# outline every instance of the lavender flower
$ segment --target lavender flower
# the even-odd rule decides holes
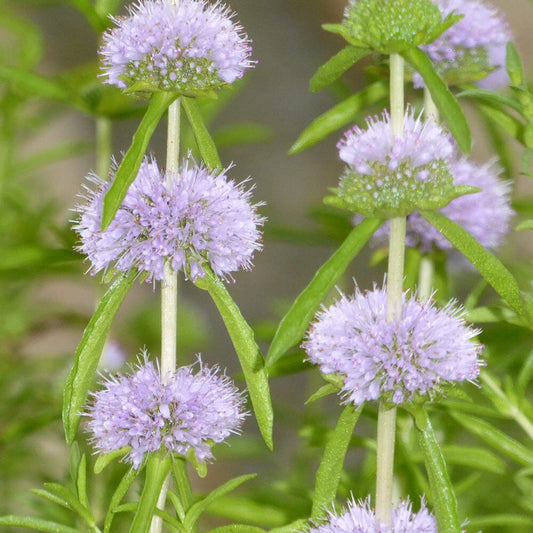
[[[445,205],[453,198],[457,196],[447,162],[454,150],[454,145],[450,137],[433,121],[424,122],[408,111],[405,116],[403,135],[397,136],[393,134],[389,115],[384,111],[381,120],[376,117],[367,119],[367,129],[362,129],[357,126],[352,130],[347,132],[338,145],[340,158],[349,165],[340,179],[336,197],[328,197],[327,202],[366,216],[374,216],[387,218],[406,215],[418,208],[434,209]]]
[[[383,398],[397,404],[412,400],[417,395],[427,396],[431,399],[444,391],[442,386],[458,381],[473,381],[479,374],[481,346],[470,340],[481,332],[466,326],[460,309],[450,303],[442,309],[438,309],[430,302],[422,303],[404,294],[401,320],[388,322],[386,317],[387,297],[386,291],[375,288],[371,292],[361,293],[357,289],[354,298],[347,298],[343,294],[337,303],[318,313],[303,345],[311,362],[318,364],[323,374],[337,374],[343,377],[342,393],[346,403],[351,402],[357,406],[368,400]]]
[[[165,0],[146,0],[129,9],[129,16],[113,19],[117,26],[105,33],[100,51],[103,61],[105,81],[123,89],[129,87],[133,90],[148,91],[173,91],[192,96],[200,95],[235,81],[242,76],[246,69],[252,67],[250,43],[241,26],[232,22],[233,15],[229,8],[218,2],[210,4],[202,0],[180,0],[177,6]]]
[[[453,200],[446,206],[439,211],[461,226],[475,237],[481,245],[489,249],[496,249],[502,242],[504,237],[508,231],[510,222],[514,212],[510,205],[510,183],[502,180],[498,177],[499,170],[495,169],[493,162],[482,165],[477,165],[464,158],[462,158],[450,163],[450,169],[456,185],[468,185],[480,188],[480,192],[462,196]],[[423,218],[417,211],[407,217],[407,224],[406,245],[413,247],[419,246],[423,252],[430,252],[434,247],[444,250],[450,250],[454,248],[444,236]],[[373,236],[373,243],[382,244],[388,239],[389,229],[389,224],[385,223]]]
[[[104,389],[92,394],[87,414],[89,418],[88,427],[92,434],[92,442],[100,454],[106,454],[126,446],[132,447],[125,458],[137,469],[143,463],[146,453],[163,450],[185,456],[192,452],[200,463],[212,458],[211,444],[223,442],[231,433],[238,433],[245,414],[243,410],[243,399],[229,378],[224,375],[217,375],[217,368],[209,369],[198,360],[199,370],[193,374],[193,366],[180,367],[163,381],[153,363],[149,361],[145,352],[130,375],[109,376],[104,382]]]
[[[437,533],[437,526],[435,518],[427,509],[423,500],[419,512],[414,514],[410,500],[401,501],[392,512],[392,527],[389,528],[378,522],[374,512],[371,508],[369,499],[357,502],[352,499],[348,501],[347,506],[341,514],[336,514],[329,512],[326,521],[315,525],[309,529],[307,533]]]
[[[507,85],[509,81],[505,68],[506,44],[512,37],[508,26],[501,13],[488,3],[482,0],[434,0],[444,16],[454,13],[464,15],[462,19],[442,34],[433,42],[422,47],[429,55],[439,72],[450,85],[476,81],[480,86],[490,89],[498,89]],[[416,87],[421,87],[425,84],[417,72],[412,79]]]
[[[87,178],[96,185],[96,190],[87,189],[87,203],[76,209],[82,215],[74,227],[82,238],[78,251],[87,255],[91,263],[90,271],[94,273],[108,269],[113,263],[116,270],[126,272],[134,268],[149,274],[150,279],[160,280],[164,279],[164,263],[167,258],[176,272],[183,268],[186,276],[194,280],[205,275],[205,265],[209,264],[217,275],[225,277],[240,268],[249,269],[254,252],[261,248],[259,227],[264,221],[250,202],[251,194],[225,176],[228,169],[213,173],[187,159],[180,168],[179,175],[168,183],[154,160],[145,159],[115,218],[103,233],[100,229],[103,199],[111,184],[92,174]]]

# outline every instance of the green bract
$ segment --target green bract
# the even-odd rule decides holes
[[[408,162],[403,161],[396,170],[391,172],[387,163],[374,162],[372,166],[373,173],[369,175],[357,173],[353,167],[347,167],[340,179],[339,187],[331,190],[337,195],[327,197],[324,202],[368,217],[389,218],[405,216],[418,209],[436,210],[443,207],[455,198],[469,192],[474,192],[472,188],[456,187],[446,162],[442,160],[434,160],[424,167],[414,170]]]
[[[442,20],[441,12],[435,4],[430,0],[351,0],[345,12],[342,25],[327,25],[326,29],[341,34],[347,41],[356,46],[370,48],[384,54],[400,53],[407,49],[427,44],[433,41],[444,31],[457,21],[459,17],[450,16]]]

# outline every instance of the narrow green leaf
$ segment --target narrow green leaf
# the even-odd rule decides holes
[[[132,448],[129,446],[125,446],[121,448],[108,453],[103,455],[98,456],[94,466],[94,472],[97,474],[101,473],[113,460],[124,457]]]
[[[533,451],[484,420],[464,414],[452,413],[452,416],[467,430],[480,438],[499,452],[520,464],[527,466],[533,466]]]
[[[533,526],[533,518],[525,515],[513,514],[505,514],[494,514],[488,515],[478,518],[469,518],[468,525],[471,531],[480,531],[489,528],[512,528],[513,531],[520,531],[524,532],[528,529],[532,530]]]
[[[510,79],[513,86],[518,87],[522,86],[524,83],[524,71],[522,61],[520,55],[517,50],[514,44],[511,41],[507,43],[506,50],[506,69]]]
[[[21,527],[37,531],[52,533],[79,533],[79,530],[71,527],[54,522],[31,517],[23,516],[8,515],[0,517],[0,525],[8,527]]]
[[[76,350],[73,367],[66,382],[63,398],[63,422],[65,430],[66,439],[69,444],[73,443],[80,420],[80,414],[86,401],[88,391],[93,382],[99,359],[105,344],[113,319],[137,274],[133,272],[126,275],[122,275],[113,283],[100,302],[94,314],[84,332],[81,341]]]
[[[477,88],[470,88],[464,90],[457,94],[457,98],[469,98],[480,102],[508,107],[518,112],[521,112],[521,105],[516,99],[506,94],[489,90]]]
[[[310,80],[310,92],[317,92],[329,86],[357,62],[369,54],[372,50],[365,48],[361,48],[350,45],[348,45],[322,65],[318,69]]]
[[[506,473],[506,463],[496,455],[483,448],[451,445],[442,446],[442,452],[446,460],[447,464],[456,465],[467,466],[474,469],[490,472],[502,475]]]
[[[213,273],[208,271],[204,278],[197,279],[195,283],[198,287],[208,291],[218,309],[235,348],[241,365],[258,425],[265,442],[271,450],[273,446],[272,436],[273,424],[273,413],[265,361],[255,340],[254,332],[243,317],[238,307],[231,297],[221,280]]]
[[[339,393],[339,388],[333,384],[329,383],[319,388],[318,391],[311,395],[305,403],[307,405],[315,401],[331,394]]]
[[[109,533],[115,513],[122,500],[130,488],[138,475],[138,471],[132,468],[130,468],[121,480],[110,499],[109,504],[104,523],[104,533]]]
[[[243,475],[228,481],[221,486],[216,488],[205,497],[190,507],[186,514],[184,524],[186,531],[192,531],[193,528],[203,512],[208,508],[210,504],[222,496],[235,489],[243,483],[256,477],[256,474],[252,474],[248,475]]]
[[[290,154],[296,154],[312,146],[334,132],[346,125],[356,120],[361,110],[382,100],[388,95],[388,88],[386,84],[380,81],[370,85],[358,93],[350,96],[345,100],[319,116],[302,132],[289,151]]]
[[[32,95],[64,103],[71,102],[71,96],[64,86],[58,82],[32,72],[12,67],[0,66],[0,79],[8,83],[18,90],[26,91]]]
[[[136,177],[145,154],[150,140],[160,120],[170,105],[178,96],[173,93],[162,92],[153,94],[142,120],[133,136],[131,145],[117,170],[113,183],[104,197],[102,219],[102,230],[106,229],[113,219],[125,196],[129,187]]]
[[[216,146],[206,126],[197,102],[194,98],[182,97],[182,103],[195,137],[196,142],[203,160],[208,168],[212,170],[222,166]]]
[[[312,507],[311,518],[316,519],[323,515],[326,509],[335,500],[346,454],[355,425],[361,413],[361,409],[356,409],[352,404],[348,404],[343,410],[340,416],[337,424],[333,431],[328,435],[324,452],[320,465],[317,472]]]
[[[441,213],[434,211],[426,211],[421,211],[422,216],[444,235],[474,266],[483,277],[508,304],[521,316],[529,321],[528,314],[524,306],[519,287],[514,277],[498,258],[483,248],[474,237],[459,225],[449,219]]]
[[[513,116],[506,111],[501,109],[501,107],[492,103],[478,103],[478,107],[482,112],[486,119],[492,123],[497,125],[501,128],[508,134],[523,144],[525,143],[524,134],[525,136],[525,127],[519,118]]]
[[[32,491],[40,496],[56,503],[75,512],[91,527],[95,525],[94,517],[92,515],[91,511],[80,502],[77,495],[69,488],[56,483],[45,483],[46,490],[39,489]]]
[[[280,322],[269,350],[267,358],[267,368],[272,365],[290,348],[298,343],[302,338],[314,314],[328,293],[349,265],[353,259],[384,221],[377,219],[365,219],[353,229],[346,239],[330,258],[316,273],[312,280],[297,298],[292,306]]]
[[[465,116],[455,97],[451,92],[435,70],[431,61],[425,52],[418,48],[413,48],[403,51],[402,55],[409,64],[423,77],[424,81],[441,116],[446,123],[451,133],[457,141],[459,146],[464,153],[469,154],[471,150],[471,135],[469,126]]]
[[[517,225],[515,229],[516,231],[533,230],[533,219],[528,219],[530,220],[526,220]]]
[[[146,473],[145,482],[134,518],[130,529],[130,533],[145,533],[150,530],[150,525],[154,514],[161,489],[171,469],[172,459],[169,454],[162,458],[157,454],[152,454],[148,459],[146,466]]]
[[[83,454],[80,459],[77,473],[76,484],[77,495],[80,502],[85,508],[90,509],[90,505],[87,493],[87,461],[86,456],[87,455]]]
[[[207,533],[265,533],[266,530],[253,526],[241,524],[236,524],[234,525],[222,526],[211,530]]]
[[[299,519],[285,526],[275,528],[270,530],[270,533],[292,533],[295,531],[304,531],[309,524],[309,522],[307,519]]]
[[[456,497],[448,474],[446,464],[427,413],[423,406],[413,406],[410,411],[414,417],[418,443],[423,455],[431,490],[431,498],[433,505],[439,533],[456,533],[461,530],[461,523],[458,518]]]

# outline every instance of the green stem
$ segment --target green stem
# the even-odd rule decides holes
[[[108,177],[112,155],[112,123],[110,119],[106,117],[100,117],[96,119],[96,174],[102,179],[108,179]]]
[[[379,405],[377,433],[376,515],[378,522],[390,528],[392,523],[392,495],[394,464],[394,453],[396,426],[396,407],[392,408],[381,401]],[[401,319],[405,252],[405,239],[406,217],[397,217],[390,220],[390,230],[389,253],[387,277],[387,320],[391,322]],[[403,136],[404,100],[404,65],[403,58],[393,53],[390,57],[390,105],[391,125],[394,136]]]

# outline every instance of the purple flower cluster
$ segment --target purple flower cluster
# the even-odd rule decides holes
[[[456,185],[469,185],[482,189],[478,192],[458,197],[442,208],[440,212],[472,234],[481,245],[489,249],[495,249],[501,244],[509,228],[510,222],[514,212],[510,204],[510,183],[499,178],[497,170],[492,163],[477,165],[463,157],[450,163],[450,169]],[[446,238],[416,211],[407,217],[406,245],[412,247],[419,247],[424,252],[430,252],[434,247],[444,250],[452,250],[452,246]],[[388,238],[389,226],[388,221],[373,235],[373,243],[378,244],[384,243]]]
[[[246,69],[252,67],[250,42],[240,26],[232,22],[232,15],[229,8],[218,2],[210,4],[202,0],[181,0],[176,6],[165,0],[147,0],[130,9],[129,16],[115,19],[116,27],[105,33],[101,52],[106,82],[121,88],[132,86],[148,91],[174,91],[194,96],[233,82],[242,76]]]
[[[318,364],[323,374],[337,374],[343,377],[342,393],[345,400],[357,406],[368,400],[386,399],[396,404],[410,401],[417,395],[433,397],[442,392],[441,386],[458,381],[475,380],[479,373],[481,346],[471,340],[480,332],[467,326],[464,321],[461,310],[451,303],[439,310],[431,302],[421,303],[414,297],[403,296],[402,316],[400,320],[389,322],[386,315],[387,301],[387,291],[376,288],[363,294],[357,290],[353,299],[342,295],[338,302],[318,313],[303,345],[311,362]]]
[[[392,527],[388,528],[378,522],[374,512],[371,508],[369,499],[358,503],[352,499],[348,503],[346,509],[340,514],[328,513],[327,519],[323,523],[317,524],[310,528],[306,533],[437,533],[437,526],[435,517],[429,512],[422,501],[421,508],[416,514],[412,510],[412,506],[409,500],[401,501],[392,512]]]
[[[97,185],[95,191],[87,187],[87,203],[78,207],[80,218],[74,227],[82,239],[78,250],[87,255],[91,263],[90,271],[94,273],[108,269],[113,263],[116,270],[124,272],[134,269],[148,273],[151,280],[162,280],[164,276],[164,262],[168,259],[176,272],[183,268],[186,276],[194,280],[205,275],[204,265],[208,264],[218,276],[226,277],[240,268],[249,269],[254,252],[261,248],[259,227],[265,220],[256,213],[256,206],[250,203],[251,193],[226,178],[227,169],[214,173],[185,159],[175,179],[167,180],[154,160],[145,159],[115,218],[105,231],[101,231],[103,199],[111,184],[92,174],[88,179]]]
[[[381,120],[376,117],[367,119],[367,129],[362,129],[357,126],[346,133],[343,139],[337,145],[340,157],[348,166],[339,183],[337,194],[344,207],[366,216],[380,216],[389,217],[406,215],[418,207],[435,208],[445,206],[454,196],[453,180],[449,171],[447,162],[454,152],[454,144],[450,137],[433,121],[424,122],[419,118],[415,118],[412,112],[407,111],[404,118],[404,127],[402,136],[393,134],[389,113],[384,112]]]
[[[93,393],[86,415],[89,417],[88,427],[92,434],[92,442],[100,454],[106,454],[126,446],[131,447],[126,459],[139,469],[147,453],[161,450],[185,456],[192,451],[200,463],[212,458],[211,444],[223,442],[231,433],[238,433],[245,415],[243,408],[243,398],[228,377],[217,374],[217,368],[209,369],[199,362],[199,371],[193,374],[193,366],[182,366],[162,380],[157,369],[145,354],[139,364],[130,375],[109,376],[104,382],[104,389]]]
[[[505,70],[506,43],[512,39],[508,25],[501,14],[487,2],[480,0],[434,0],[444,16],[448,15],[453,12],[464,16],[461,20],[452,26],[433,42],[423,47],[436,66],[439,71],[445,78],[449,84],[477,81],[480,86],[491,89],[498,89],[508,84],[508,77]],[[421,88],[424,84],[419,74],[415,74],[413,80],[416,86]]]

